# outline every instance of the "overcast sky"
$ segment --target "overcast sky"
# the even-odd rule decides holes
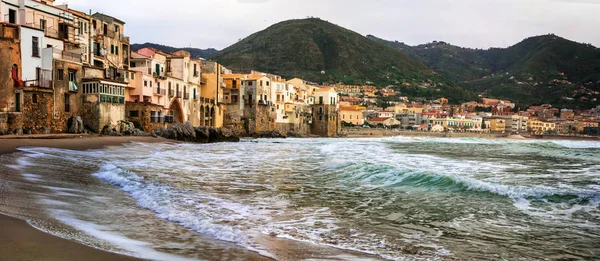
[[[512,45],[529,36],[552,33],[579,42],[590,43],[600,47],[600,0],[168,0],[68,0],[69,7],[82,11],[102,12],[126,21],[126,34],[130,36],[132,43],[153,42],[178,47],[216,48],[222,49],[251,34],[278,22],[290,19],[305,18],[309,16],[318,17],[357,32],[363,35],[372,34],[384,39],[401,41],[411,45],[421,44],[437,40],[461,46],[475,48],[506,47]],[[58,5],[64,0],[56,0]]]

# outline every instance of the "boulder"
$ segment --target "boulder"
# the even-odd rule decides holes
[[[68,121],[68,132],[70,133],[77,134],[81,134],[86,132],[82,118],[79,116],[72,116]]]
[[[226,142],[239,142],[240,139],[231,131],[209,127],[194,127],[189,123],[185,124],[178,124],[172,125],[167,128],[159,128],[155,129],[152,135],[185,142],[205,143]]]

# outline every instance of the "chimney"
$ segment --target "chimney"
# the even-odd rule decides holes
[[[25,0],[19,0],[19,7],[17,17],[17,23],[21,25],[26,25],[26,15],[25,4]]]

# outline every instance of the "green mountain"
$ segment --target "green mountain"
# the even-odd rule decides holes
[[[234,71],[243,73],[252,70],[257,70],[280,75],[286,78],[299,77],[310,81],[335,83],[340,82],[348,84],[374,84],[381,87],[392,85],[401,91],[407,89],[419,97],[436,98],[446,96],[455,101],[463,101],[475,97],[474,93],[453,86],[452,82],[435,73],[421,62],[401,53],[386,45],[372,41],[357,33],[317,18],[284,21],[271,26],[246,38],[219,52],[210,58],[218,61]],[[412,84],[411,88],[402,85]]]
[[[213,55],[219,51],[212,48],[207,49],[191,48],[179,48],[147,42],[142,44],[131,44],[131,50],[134,51],[147,47],[151,47],[168,53],[172,53],[180,50],[184,50],[190,53],[193,58],[207,58]]]
[[[383,43],[420,61],[442,75],[451,80],[457,85],[480,93],[486,96],[513,100],[524,105],[548,103],[558,106],[573,108],[588,108],[597,104],[600,97],[594,93],[600,91],[600,49],[588,44],[577,43],[554,35],[544,35],[529,38],[508,48],[494,48],[486,50],[463,48],[443,42],[436,42],[415,46],[409,46],[398,42],[388,41],[372,36],[367,36],[372,40]]]

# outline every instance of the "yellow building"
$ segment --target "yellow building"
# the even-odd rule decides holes
[[[489,127],[490,132],[504,132],[506,129],[506,120],[504,119],[494,118],[496,119],[489,119],[490,126]]]
[[[578,133],[582,133],[586,127],[598,127],[599,125],[600,124],[596,121],[590,120],[582,120],[577,122],[577,131]]]
[[[225,84],[222,77],[226,69],[221,65],[215,62],[207,61],[202,61],[201,68],[202,72],[200,98],[200,104],[201,108],[200,111],[203,112],[204,116],[201,126],[210,126],[219,128],[223,126],[223,119],[224,113],[222,104],[224,103],[223,96]]]
[[[528,120],[527,123],[527,130],[530,132],[537,134],[543,134],[549,131],[555,131],[556,125],[555,123],[542,121],[538,120]]]
[[[355,109],[351,107],[341,107],[340,110],[340,120],[343,122],[350,123],[354,125],[363,125],[364,123],[364,119],[362,111]]]

